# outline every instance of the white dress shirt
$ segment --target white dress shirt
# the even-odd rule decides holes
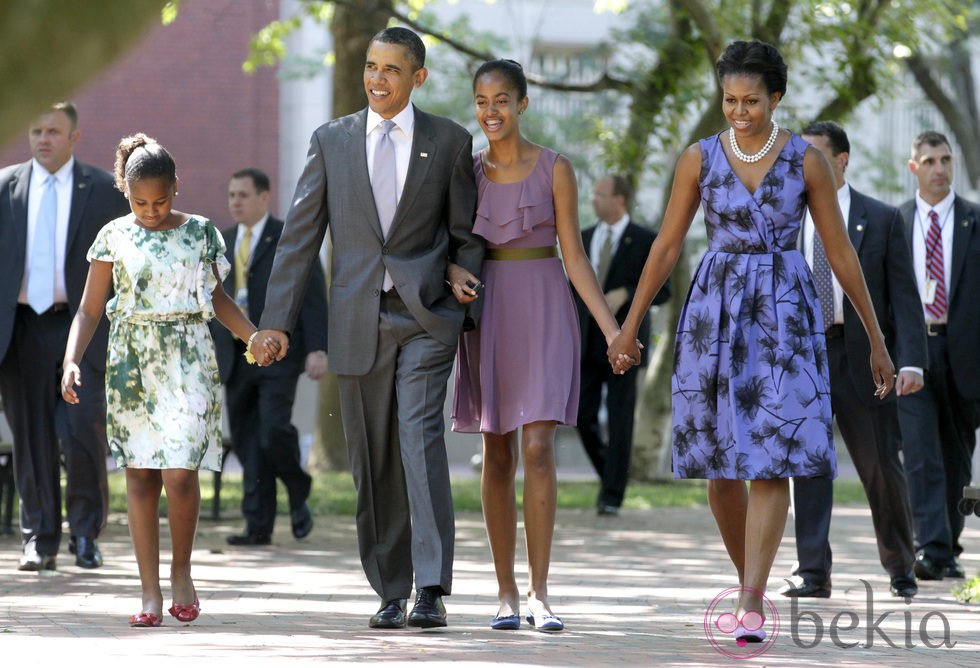
[[[598,271],[598,265],[600,252],[607,235],[612,235],[610,257],[614,256],[618,247],[620,241],[630,220],[629,214],[627,214],[614,223],[609,224],[604,221],[600,220],[597,225],[592,237],[589,250],[593,270]]]
[[[952,243],[954,224],[952,222],[955,193],[951,190],[945,198],[933,206],[924,201],[917,191],[915,199],[916,204],[915,217],[913,224],[912,242],[913,260],[917,284],[920,291],[920,299],[923,293],[926,280],[926,251],[925,242],[931,223],[929,212],[935,210],[941,227],[944,265],[944,279],[947,297],[947,313],[951,271]],[[935,320],[923,306],[925,317],[927,323],[946,323],[946,318],[945,314],[940,320]]]
[[[67,303],[67,298],[64,271],[69,219],[74,181],[73,176],[74,158],[72,157],[54,174],[57,200],[57,216],[56,225],[54,303]],[[20,304],[27,304],[27,283],[31,269],[31,260],[38,214],[45,183],[50,173],[33,159],[28,198],[28,211],[25,268],[18,299]]]

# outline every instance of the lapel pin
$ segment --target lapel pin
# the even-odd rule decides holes
[[[78,186],[79,189],[82,189],[86,187],[86,183],[79,183]]]
[[[423,158],[427,158],[428,157],[428,153],[426,152],[422,152],[418,155]]]
[[[968,220],[964,220],[961,222],[961,226],[966,227],[970,226],[969,225],[969,221]]]
[[[862,232],[864,228],[864,226],[862,225],[858,225],[857,224],[856,229],[858,232]]]

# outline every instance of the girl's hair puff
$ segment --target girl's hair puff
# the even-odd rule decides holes
[[[126,183],[149,178],[162,178],[176,183],[176,167],[174,159],[168,151],[154,139],[142,133],[122,138],[117,147],[114,169],[115,185],[120,191],[126,192]]]

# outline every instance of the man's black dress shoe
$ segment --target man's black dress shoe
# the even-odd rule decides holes
[[[948,563],[945,570],[945,577],[961,579],[965,578],[965,571],[956,557],[953,557],[951,562]]]
[[[801,585],[797,586],[793,585],[786,585],[779,590],[780,594],[787,597],[801,597],[824,598],[830,598],[831,594],[831,589],[829,585],[820,584],[813,582],[804,581]]]
[[[298,540],[302,539],[308,536],[312,530],[313,526],[313,518],[308,503],[304,502],[301,507],[291,512],[291,527],[294,537]]]
[[[79,567],[89,569],[100,568],[103,564],[103,559],[100,551],[94,538],[72,536],[69,540],[68,548],[70,553],[75,555],[75,564]]]
[[[918,589],[914,575],[910,574],[905,576],[898,576],[891,578],[890,589],[891,594],[896,597],[907,598],[913,597],[918,593]]]
[[[42,555],[36,549],[36,541],[33,537],[23,546],[23,553],[18,566],[18,570],[22,571],[35,572],[46,570],[56,570],[56,559],[54,555]]]
[[[271,537],[269,534],[246,532],[245,534],[228,536],[226,540],[229,545],[240,546],[264,546],[271,545]]]
[[[601,504],[597,506],[597,515],[602,516],[614,516],[618,515],[619,507],[611,505],[605,504]]]
[[[946,569],[943,565],[939,564],[926,554],[920,553],[916,558],[914,566],[914,573],[917,578],[921,580],[942,580],[944,576]]]
[[[408,625],[421,628],[447,627],[446,609],[442,601],[441,587],[425,587],[418,591],[414,606],[408,617]]]
[[[406,627],[406,619],[405,610],[408,599],[394,599],[383,605],[375,615],[370,618],[369,625],[370,628],[384,629],[400,629]]]

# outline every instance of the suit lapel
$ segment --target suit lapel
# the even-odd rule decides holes
[[[850,241],[856,252],[859,252],[864,238],[868,223],[866,206],[862,195],[858,193],[852,188],[849,189],[851,194],[847,228]]]
[[[915,200],[913,199],[899,206],[899,208],[903,222],[906,239],[910,249],[913,247],[913,239],[912,239],[915,217]]]
[[[366,129],[367,107],[355,116],[355,119],[348,131],[348,136],[344,144],[344,155],[350,170],[351,197],[354,202],[360,202],[363,209],[373,231],[383,240],[383,235],[374,200],[366,154]]]
[[[81,225],[82,219],[91,189],[88,169],[83,167],[76,159],[73,171],[73,187],[66,242],[66,259],[69,254],[68,249],[71,249]]]
[[[948,297],[951,304],[959,278],[962,274],[966,260],[967,250],[971,237],[977,224],[972,211],[968,210],[962,203],[958,196],[954,200],[954,228],[952,232],[952,260],[949,293]]]
[[[16,243],[16,252],[19,256],[22,264],[26,261],[28,204],[29,188],[31,173],[31,162],[27,162],[18,170],[15,177],[11,180],[10,187],[11,193],[10,197],[11,215]]]
[[[414,107],[414,118],[413,140],[406,178],[389,233],[389,238],[396,227],[413,205],[415,199],[428,173],[432,161],[436,159],[436,146],[432,137],[432,127],[427,114]]]
[[[262,237],[258,240],[251,257],[251,265],[257,265],[259,261],[270,249],[275,247],[275,243],[282,228],[270,217],[267,221],[263,230]]]

